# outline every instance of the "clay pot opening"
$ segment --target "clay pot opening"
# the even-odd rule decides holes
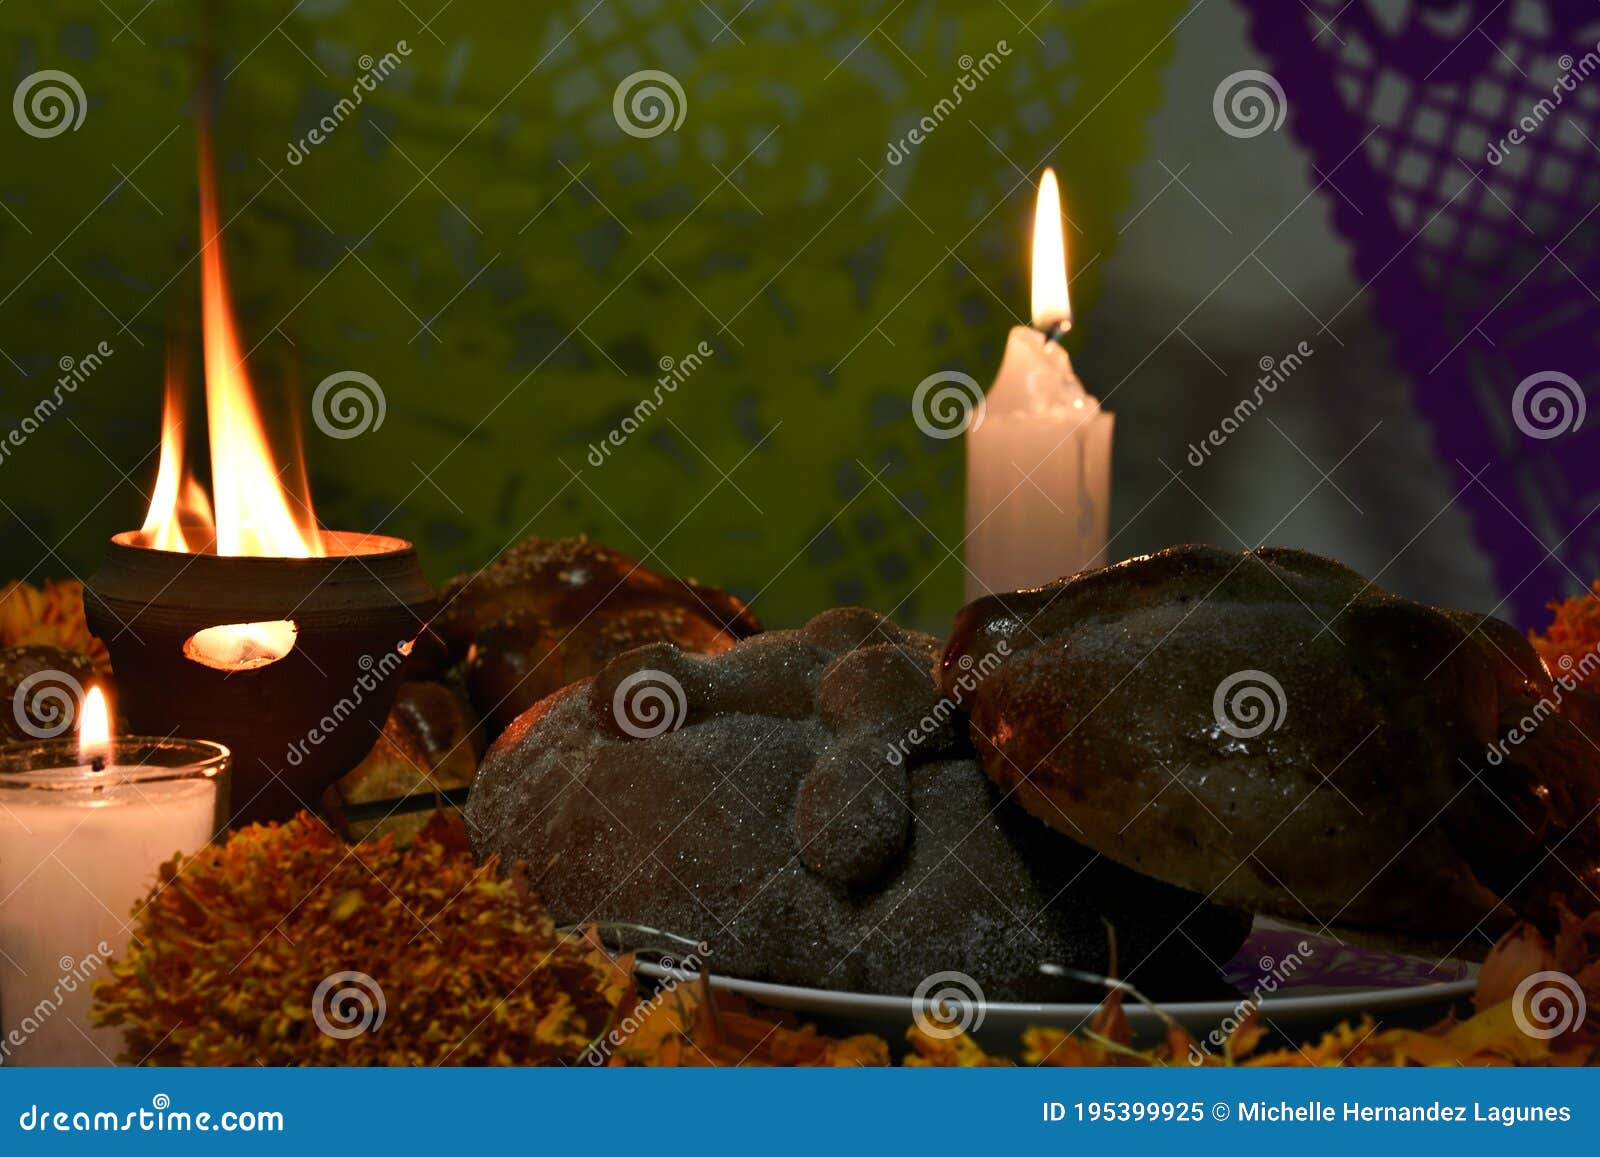
[[[294,649],[298,636],[298,625],[292,620],[266,620],[253,622],[220,624],[197,631],[184,641],[183,654],[192,661],[220,671],[239,671],[259,669],[281,660]]]

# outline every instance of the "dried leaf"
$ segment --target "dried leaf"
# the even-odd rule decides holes
[[[1252,1054],[1259,1045],[1265,1034],[1259,1023],[1258,1008],[1254,1003],[1250,1003],[1230,1034],[1224,1046],[1224,1053],[1229,1063],[1234,1063]]]
[[[1554,954],[1544,936],[1532,925],[1524,923],[1509,930],[1494,946],[1482,965],[1474,998],[1474,1007],[1481,1011],[1511,998],[1518,984],[1526,977],[1555,967]]]

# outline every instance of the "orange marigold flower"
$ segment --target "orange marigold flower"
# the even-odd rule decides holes
[[[1600,580],[1595,580],[1589,592],[1549,604],[1553,619],[1545,634],[1530,632],[1529,639],[1552,674],[1557,676],[1575,671],[1579,684],[1588,690],[1600,692],[1600,665],[1592,659],[1583,663],[1584,658],[1600,649]]]
[[[528,891],[520,871],[503,875],[494,861],[475,866],[458,823],[437,817],[405,851],[389,838],[349,847],[320,822],[303,814],[290,822],[242,829],[222,844],[164,865],[156,891],[135,911],[134,942],[96,989],[95,1020],[125,1030],[125,1060],[160,1065],[309,1064],[374,1065],[563,1063],[576,1060],[607,1027],[616,997],[603,964],[581,939],[562,935]]]
[[[40,587],[16,580],[0,588],[0,648],[25,645],[56,646],[88,655],[103,678],[110,675],[109,658],[104,644],[89,632],[83,608],[83,586],[79,581],[46,579]]]

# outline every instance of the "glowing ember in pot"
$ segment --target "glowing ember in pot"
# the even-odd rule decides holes
[[[298,629],[292,620],[277,620],[219,625],[196,632],[185,642],[184,651],[188,657],[207,666],[222,670],[248,670],[274,663],[289,653],[295,645]]]

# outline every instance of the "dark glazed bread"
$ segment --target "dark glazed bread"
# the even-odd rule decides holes
[[[863,609],[841,609],[821,615],[799,630],[765,632],[710,658],[658,644],[634,650],[533,708],[501,736],[484,760],[466,811],[476,853],[528,862],[531,882],[560,922],[616,921],[663,929],[711,944],[708,967],[719,973],[807,986],[909,995],[932,974],[957,969],[973,976],[989,1000],[1083,997],[1067,982],[1038,971],[1045,961],[1102,974],[1108,970],[1108,925],[1116,930],[1123,966],[1142,961],[1129,980],[1168,997],[1204,995],[1216,969],[1241,943],[1250,920],[1096,857],[1003,800],[973,759],[962,716],[936,694],[931,675],[939,644]]]
[[[1225,902],[1314,924],[1356,925],[1454,941],[1495,935],[1520,912],[1543,919],[1553,896],[1588,910],[1600,891],[1600,750],[1580,726],[1589,696],[1554,684],[1525,639],[1499,621],[1436,609],[1384,593],[1349,568],[1303,552],[1271,548],[1244,554],[1183,545],[1030,591],[981,599],[962,609],[940,667],[942,683],[1003,645],[1005,656],[969,697],[973,735],[986,772],[1038,817],[1125,865]],[[1507,728],[1529,717],[1524,739],[1507,743]]]
[[[691,651],[715,653],[760,630],[760,623],[737,598],[714,588],[663,576],[626,555],[582,539],[529,539],[510,549],[483,570],[456,576],[443,586],[434,629],[445,645],[444,664],[464,663],[465,680],[474,705],[498,731],[539,700],[568,683],[596,673],[607,661],[633,647],[656,641],[669,642]]]

